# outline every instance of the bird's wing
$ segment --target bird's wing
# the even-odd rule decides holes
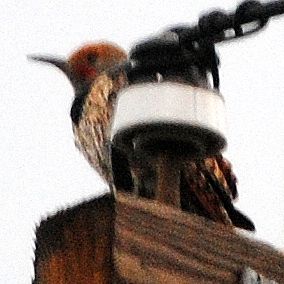
[[[183,164],[183,172],[187,185],[187,189],[196,199],[206,213],[206,216],[215,221],[236,226],[244,229],[254,231],[255,229],[254,225],[251,220],[234,207],[233,203],[233,199],[237,196],[236,179],[228,162],[224,160],[224,162],[221,157],[208,158],[200,162],[185,161]],[[221,164],[224,167],[220,167]]]
[[[81,118],[78,125],[73,125],[73,129],[75,137],[75,144],[84,155],[89,162],[96,170],[105,181],[109,184],[113,182],[111,170],[110,151],[110,127],[114,108],[115,100],[117,93],[126,83],[123,74],[119,74],[116,78],[111,77],[106,74],[101,74],[94,82],[85,100]]]
[[[192,161],[188,161],[186,160],[183,162],[182,173],[185,179],[187,185],[187,189],[190,195],[194,195],[204,211],[208,214],[205,214],[212,220],[226,224],[231,224],[230,219],[223,205],[221,200],[210,183],[209,183],[207,178],[202,171],[199,165]]]

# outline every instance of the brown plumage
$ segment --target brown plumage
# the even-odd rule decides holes
[[[244,215],[234,207],[233,202],[237,195],[236,177],[233,172],[230,163],[220,155],[199,161],[188,161],[186,160],[182,162],[181,170],[181,174],[184,178],[186,185],[183,190],[189,191],[188,194],[194,196],[195,203],[193,206],[198,214],[205,216],[217,222],[242,228],[253,231],[255,229],[253,223]]]
[[[139,176],[141,180],[152,180],[152,182],[145,185],[138,191],[141,196],[145,196],[151,199],[154,199],[174,207],[180,208],[184,211],[202,216],[217,222],[251,231],[255,230],[254,223],[234,206],[234,201],[238,195],[237,190],[237,180],[235,175],[229,162],[221,155],[210,157],[203,159],[192,159],[185,156],[179,158],[173,157],[166,153],[160,153],[158,158],[152,159],[152,163],[148,163],[154,170],[154,176],[149,169],[142,166],[141,171]]]
[[[37,240],[35,270],[36,277],[34,283],[92,283],[111,283],[114,273],[113,253],[114,223],[114,213],[113,198],[106,197],[78,207],[42,222],[37,232]],[[114,65],[122,63],[126,58],[125,54],[114,50],[108,45],[100,45],[84,47],[71,56],[67,62],[55,65],[65,72],[70,79],[75,89],[75,97],[71,110],[71,115],[76,146],[80,149],[89,162],[112,187],[113,181],[110,163],[109,132],[117,92],[128,84],[123,72],[108,72]],[[178,163],[178,169],[186,194],[194,199],[195,204],[201,212],[196,212],[218,222],[246,228],[250,228],[246,218],[232,207],[232,201],[237,196],[236,185],[236,179],[229,164],[221,155],[200,161],[184,160]],[[178,254],[186,252],[185,256],[189,261],[185,260],[188,265],[182,268],[187,278],[190,274],[205,277],[209,276],[215,279],[223,278],[218,260],[213,267],[207,265],[207,258],[200,264],[193,258],[197,253],[200,260],[204,255],[212,262],[216,250],[208,252],[208,247],[216,249],[216,239],[213,235],[218,233],[217,248],[223,247],[223,236],[230,228],[224,228],[224,232],[215,224],[203,224],[204,220],[197,218],[196,226],[186,228],[183,233],[179,235],[179,239],[174,239],[174,250],[184,243],[186,237],[189,241]],[[144,245],[147,234],[138,239],[135,230],[141,227],[141,232],[146,231],[142,225],[152,225],[156,212],[143,223],[136,222],[132,228],[131,218],[134,214],[129,209],[132,205],[141,202],[134,198],[127,206],[118,199],[117,209],[118,215],[116,233],[117,243],[115,252],[118,260],[123,260],[127,254],[118,254],[125,243],[126,253],[133,253],[133,248],[138,249],[137,239]],[[181,223],[188,218],[178,211],[165,210],[163,206],[158,219],[160,223],[155,224],[153,232],[165,230],[164,236],[169,232],[175,233],[179,231],[174,229],[172,224],[177,224],[177,216]],[[167,264],[166,260],[170,259],[169,272],[175,262],[179,265],[172,253],[168,254],[168,250],[161,250],[158,243],[148,247],[148,242],[147,244],[140,257],[149,256],[156,245],[156,252],[164,252],[163,258],[157,257],[151,257],[156,261],[160,261],[160,266]],[[131,165],[138,174],[140,181],[144,179],[150,174],[153,179],[153,164],[143,171],[145,164],[133,159]],[[228,275],[234,277],[243,264],[238,264],[236,254],[233,250],[234,259],[228,263],[233,263],[234,271]],[[234,245],[236,236],[232,235],[227,244],[229,248]],[[207,232],[208,225],[217,226],[211,235]],[[129,241],[123,243],[123,233],[129,237],[133,244],[129,245]],[[197,244],[191,245],[195,242],[201,242],[203,250],[200,250]],[[153,239],[157,240],[161,239],[161,234],[156,234]],[[143,208],[138,208],[140,213],[144,216]],[[154,211],[161,205],[155,203]],[[168,245],[169,236],[163,245]],[[135,254],[133,259],[137,259],[138,250]],[[130,227],[129,231],[125,229],[126,224]],[[200,239],[200,231],[205,233]],[[129,273],[130,276],[135,277],[135,273]],[[146,249],[150,250],[149,254],[145,254]],[[155,182],[149,186],[155,188]],[[129,267],[123,266],[126,272]],[[132,265],[128,260],[127,265]],[[154,275],[159,275],[156,270]],[[221,252],[217,250],[217,256]],[[161,275],[165,275],[163,269]],[[226,246],[224,250],[227,253]]]
[[[126,53],[119,47],[110,43],[96,43],[85,45],[73,53],[67,61],[58,59],[51,57],[37,56],[33,56],[32,59],[53,64],[64,72],[70,80],[74,88],[75,96],[71,109],[71,117],[76,146],[83,154],[90,164],[109,185],[113,190],[113,178],[111,169],[110,152],[110,128],[117,92],[122,88],[126,86],[127,81],[122,69],[119,69],[119,65],[126,61],[127,57]]]
[[[97,171],[104,180],[108,182],[109,186],[113,182],[111,170],[110,151],[110,134],[109,129],[113,113],[113,110],[117,91],[124,86],[126,81],[122,73],[115,80],[111,78],[106,74],[98,76],[91,88],[85,100],[80,119],[77,124],[73,122],[73,130],[75,138],[75,143],[77,147],[84,155],[88,161]]]
[[[91,165],[109,185],[112,191],[115,184],[124,189],[134,180],[138,195],[156,199],[154,191],[162,176],[169,175],[169,172],[165,173],[159,169],[160,163],[154,156],[149,164],[142,156],[130,158],[131,178],[128,168],[128,161],[120,155],[116,150],[112,148],[112,157],[115,167],[114,172],[111,166],[110,129],[116,97],[119,90],[127,86],[127,79],[123,70],[115,67],[124,63],[127,59],[126,53],[115,45],[107,43],[97,43],[86,45],[80,48],[71,55],[67,61],[48,57],[33,57],[33,59],[53,64],[62,70],[70,80],[75,90],[75,97],[71,109],[71,116],[76,145]],[[200,161],[193,161],[185,158],[173,167],[177,167],[174,172],[180,171],[180,194],[159,194],[158,200],[163,201],[163,196],[167,196],[167,199],[176,197],[180,200],[169,202],[181,207],[182,209],[202,215],[219,222],[233,225],[250,230],[254,229],[254,225],[231,204],[237,194],[236,187],[236,179],[231,170],[229,163],[220,155]],[[174,78],[165,78],[169,80],[178,80]],[[160,182],[164,187],[167,183]],[[173,178],[177,175],[173,174]]]

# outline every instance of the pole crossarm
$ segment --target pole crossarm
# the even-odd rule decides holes
[[[237,232],[230,226],[224,226],[193,214],[188,214],[179,210],[157,202],[131,196],[118,191],[116,204],[111,198],[105,197],[94,199],[58,213],[42,222],[37,231],[37,239],[35,255],[35,278],[34,283],[43,283],[47,284],[56,283],[68,284],[75,283],[81,284],[90,283],[215,283],[240,283],[241,271],[248,267],[267,278],[284,284],[284,255],[270,246],[243,236]],[[110,254],[113,247],[113,258]],[[114,220],[114,211],[116,216]]]

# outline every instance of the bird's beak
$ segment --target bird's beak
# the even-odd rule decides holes
[[[61,70],[70,80],[72,83],[72,78],[70,68],[66,60],[62,58],[59,58],[47,55],[28,55],[27,58],[34,61],[46,63],[55,66]]]

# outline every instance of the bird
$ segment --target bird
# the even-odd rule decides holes
[[[237,180],[232,170],[230,162],[219,153],[209,157],[196,157],[196,153],[191,153],[192,149],[188,147],[182,150],[177,144],[168,143],[165,151],[155,145],[155,157],[152,150],[150,157],[146,156],[142,149],[143,160],[141,164],[131,162],[137,166],[135,172],[137,192],[141,196],[158,200],[172,206],[177,206],[190,213],[195,213],[227,225],[232,225],[244,229],[254,231],[255,227],[251,220],[234,207],[233,203],[237,196]],[[168,39],[155,38],[152,40],[143,42],[135,46],[130,52],[130,59],[143,62],[135,72],[130,73],[129,82],[133,84],[148,82],[171,82],[211,90],[218,91],[219,85],[218,69],[216,70],[219,60],[213,47],[205,43],[194,45],[181,46],[179,41],[174,38]],[[138,145],[143,145],[144,133],[136,138],[136,150]],[[209,73],[213,77],[213,87],[209,81]],[[168,32],[162,36],[169,36]],[[182,154],[179,158],[178,151]]]
[[[126,157],[110,143],[110,128],[113,117],[118,92],[129,84],[125,68],[127,60],[127,53],[115,44],[106,42],[98,42],[84,45],[78,48],[67,60],[50,56],[29,56],[34,60],[51,64],[63,71],[70,81],[74,89],[75,94],[70,113],[76,147],[81,151],[89,163],[108,184],[112,193],[118,188],[132,192],[139,196],[155,199],[155,188],[157,184],[159,163],[155,159],[150,162],[140,156]],[[254,230],[254,226],[251,221],[234,207],[232,201],[237,196],[236,179],[232,172],[230,163],[219,154],[202,160],[191,160],[185,157],[180,164],[180,205],[182,209],[194,212],[219,222],[233,225],[250,230]],[[177,78],[165,78],[167,80],[173,81]]]
[[[189,210],[196,214],[201,215],[217,222],[236,227],[250,231],[255,231],[255,227],[252,221],[240,211],[234,207],[233,202],[238,197],[237,186],[237,179],[232,169],[232,164],[219,153],[212,157],[208,157],[198,160],[189,160],[185,159],[182,163],[181,170],[181,192],[185,197],[185,201],[183,201],[183,206],[185,206],[185,210]]]
[[[127,53],[120,47],[114,43],[106,42],[96,42],[85,44],[73,52],[67,60],[57,57],[52,56],[32,55],[28,58],[36,61],[50,64],[60,69],[67,76],[73,87],[75,95],[72,104],[70,113],[75,145],[83,154],[89,163],[99,174],[110,187],[111,191],[114,192],[114,180],[111,163],[111,152],[113,152],[113,159],[116,159],[115,167],[117,171],[121,171],[123,168],[128,169],[127,160],[115,149],[111,149],[110,140],[110,128],[117,96],[119,90],[127,86],[127,78],[125,73],[122,68],[127,60]],[[125,171],[122,180],[120,172],[116,175],[118,182],[120,181],[128,186],[131,186],[132,179],[129,172]]]

